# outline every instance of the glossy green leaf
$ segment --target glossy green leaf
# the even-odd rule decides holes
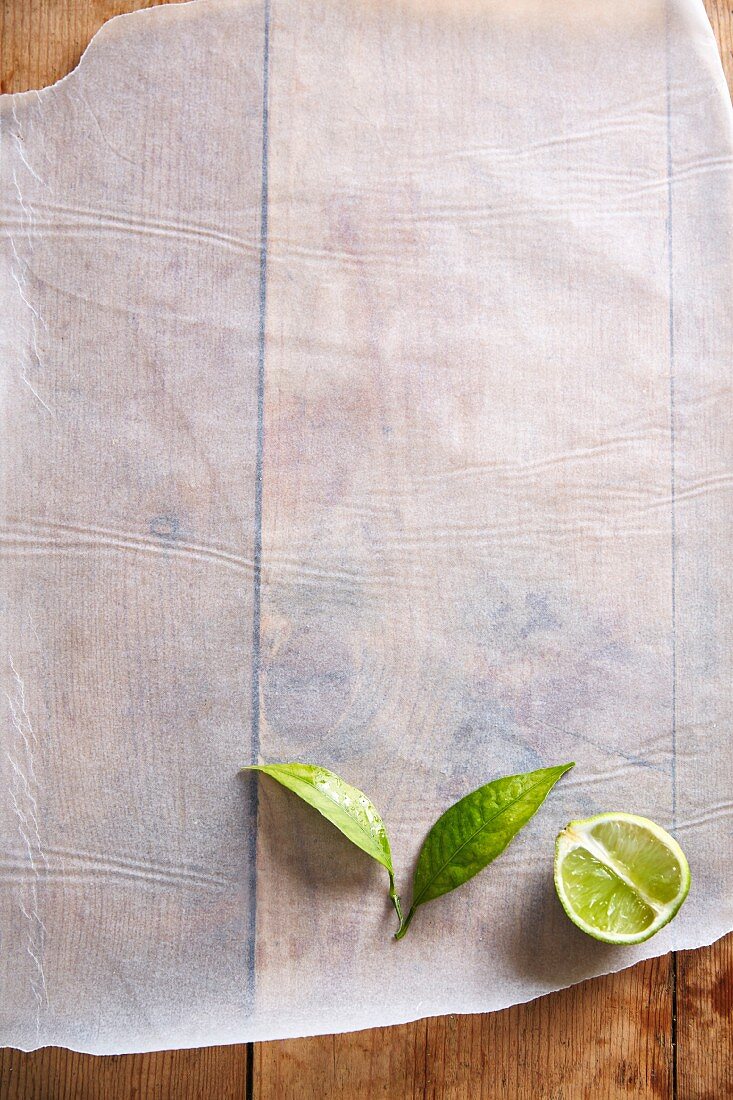
[[[300,763],[253,765],[242,771],[258,771],[270,776],[317,810],[352,842],[387,869],[390,882],[390,897],[401,922],[402,916],[400,901],[395,889],[393,867],[390,846],[383,820],[373,804],[363,792],[347,783],[336,774],[322,767]]]
[[[497,779],[475,790],[450,807],[434,824],[423,843],[414,876],[412,906],[395,937],[400,938],[405,934],[417,908],[424,903],[455,889],[470,879],[501,854],[513,838],[537,811],[553,786],[574,764],[567,764]]]

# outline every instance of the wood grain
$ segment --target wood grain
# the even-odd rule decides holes
[[[482,1015],[438,1017],[408,1025],[353,1034],[258,1044],[255,1052],[254,1095],[257,1100],[296,1100],[303,1096],[343,1097],[358,1100],[377,1098],[440,1100],[571,1100],[582,1097],[604,1100],[631,1097],[671,1097],[672,1091],[671,998],[671,961],[669,957],[649,961],[621,974],[608,976],[503,1012]]]
[[[168,1097],[178,1100],[198,1100],[203,1097],[221,1100],[242,1100],[246,1095],[246,1046],[229,1046],[122,1056],[94,1057],[58,1048],[47,1048],[28,1054],[13,1050],[0,1050],[0,1097],[5,1100],[106,1100],[142,1098],[161,1100]]]
[[[729,0],[705,0],[705,7],[713,29],[719,49],[725,74],[729,89],[733,90],[733,3]]]
[[[496,1014],[438,1018],[394,1028],[255,1045],[252,1069],[253,1094],[259,1100],[319,1097],[468,1100],[504,1097],[562,1100],[676,1096],[683,1100],[716,1100],[733,1095],[733,935],[709,948],[650,961],[619,974],[608,976]],[[12,1050],[0,1051],[0,1099],[5,1100],[113,1100],[120,1098],[244,1097],[248,1094],[247,1047],[237,1046],[102,1058],[51,1048],[28,1054]],[[0,0],[0,91],[13,92],[50,84],[73,68],[94,32],[112,15],[153,6],[157,0]],[[705,0],[729,84],[733,86],[733,6],[729,0]]]
[[[677,1100],[718,1100],[733,1096],[733,936],[727,936],[707,949],[677,953]]]
[[[7,93],[23,91],[52,83],[73,69],[90,40],[102,24],[114,16],[167,3],[175,3],[181,0],[0,0],[0,92]]]

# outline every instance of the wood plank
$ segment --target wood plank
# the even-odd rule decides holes
[[[59,1048],[46,1048],[29,1054],[11,1049],[0,1050],[0,1097],[5,1100],[124,1100],[137,1097],[152,1100],[199,1100],[204,1097],[220,1100],[243,1100],[246,1096],[246,1046],[229,1046],[120,1056],[98,1057],[80,1054]]]
[[[429,1051],[426,1040],[428,1020],[402,1026],[371,1029],[353,1033],[255,1044],[253,1083],[256,1100],[294,1100],[301,1097],[348,1097],[354,1100],[376,1100],[381,1097],[398,1097],[405,1100],[426,1096]]]
[[[332,1036],[261,1045],[255,1048],[255,1088],[258,1098],[285,1097],[310,1094],[337,1097],[405,1096],[464,1097],[523,1096],[671,1096],[673,1091],[672,1056],[673,974],[671,955],[631,970],[493,1016],[449,1017],[392,1029],[379,1029],[348,1036]],[[730,57],[730,17],[725,4],[709,5],[722,32],[721,52]]]
[[[244,1045],[97,1058],[58,1048],[48,1048],[29,1053],[8,1049],[0,1051],[0,1097],[4,1100],[112,1100],[135,1097],[184,1098],[217,1097],[243,1100],[248,1090],[248,1048]],[[94,33],[112,16],[154,6],[155,0],[0,0],[0,87],[4,93],[49,85],[74,68]]]
[[[676,1096],[681,1100],[712,1100],[733,1095],[733,959],[733,936],[727,936],[710,947],[696,951],[678,953],[676,971]],[[705,0],[705,5],[718,45],[729,88],[733,91],[733,4],[728,0]]]
[[[549,575],[567,582],[574,608],[594,589],[622,594],[629,637],[654,637],[654,647],[669,605],[668,531],[655,535],[662,557],[644,547],[649,596],[637,601],[635,554],[600,552],[594,539],[576,548],[569,578],[566,549],[554,539],[554,504],[532,540],[487,536],[482,513],[502,532],[544,513],[548,500],[574,501],[574,491],[532,479],[510,494],[491,487],[505,454],[549,454],[567,429],[576,447],[577,418],[534,420],[533,408],[553,407],[553,394],[537,403],[554,375],[543,366],[555,356],[574,358],[567,348],[531,356],[516,338],[516,302],[543,301],[543,286],[565,286],[566,252],[507,221],[485,236],[480,218],[465,238],[456,211],[476,210],[481,184],[463,164],[464,150],[482,148],[487,126],[508,135],[484,91],[494,79],[538,108],[523,110],[527,148],[547,136],[543,100],[563,95],[566,85],[516,89],[517,49],[533,50],[525,27],[446,17],[442,5],[399,6],[385,25],[380,6],[308,3],[273,2],[271,39],[268,287],[263,516],[262,673],[263,757],[291,760],[308,729],[310,753],[329,767],[351,758],[359,787],[379,793],[380,805],[410,804],[411,817],[387,816],[393,845],[412,859],[416,837],[430,826],[434,776],[446,801],[465,793],[465,777],[487,749],[497,772],[517,765],[504,737],[514,719],[498,719],[499,737],[489,740],[496,712],[491,678],[507,676],[516,655],[495,656],[494,608],[519,606]],[[386,1016],[370,1011],[391,988],[390,1013],[500,1006],[477,965],[465,966],[466,943],[475,953],[482,927],[490,928],[493,945],[524,927],[523,955],[531,936],[509,862],[472,884],[473,905],[461,907],[461,936],[424,921],[409,963],[382,938],[372,945],[362,929],[382,918],[381,898],[352,891],[356,866],[331,875],[337,852],[322,830],[303,850],[295,810],[263,788],[260,810],[257,910],[260,957],[295,961],[258,975],[258,1008],[273,1017],[291,1002],[290,1026],[297,1031],[304,975],[317,972],[325,953],[339,975],[358,975],[360,997],[339,1004],[341,986],[328,986],[312,1007],[310,1027],[362,1027]],[[520,744],[543,709],[525,690],[533,658],[524,654],[511,673],[519,691],[498,689],[499,708],[527,717]],[[530,993],[519,971],[500,948],[488,978],[509,1002]],[[658,448],[646,445],[612,475],[622,484],[641,475],[652,492],[659,465]],[[646,310],[639,320],[648,342],[667,363],[667,308]],[[664,109],[658,37],[651,33],[652,55],[634,55],[635,73],[654,73],[651,93]],[[562,408],[582,407],[590,361],[582,349]],[[669,395],[665,372],[654,371],[651,417],[667,424]],[[658,194],[652,226],[655,256],[664,256],[665,194]],[[415,770],[383,767],[399,744],[398,758],[425,766],[426,788],[416,793]],[[604,683],[585,695],[599,714],[582,720],[602,738]],[[658,713],[645,737],[668,719],[667,666],[661,691],[651,691]],[[440,1000],[428,972],[434,951],[453,996]],[[550,663],[572,664],[575,649],[561,633]],[[652,806],[671,804],[669,778],[659,771]],[[282,920],[283,897],[298,899],[300,920]],[[553,699],[553,726],[564,732],[577,717],[577,706],[558,719]],[[666,167],[664,132],[649,170]],[[559,268],[539,273],[535,261],[549,251]],[[624,804],[623,770],[616,794],[603,793],[607,804]],[[446,181],[425,166],[455,161]],[[611,329],[616,332],[636,330],[621,310]],[[589,316],[595,303],[573,301],[572,316]],[[577,754],[574,741],[553,748],[559,760]],[[405,82],[416,39],[423,61]],[[620,728],[632,677],[626,691],[616,687]],[[554,803],[560,826],[578,807]],[[539,330],[557,333],[557,315],[549,311]],[[613,40],[622,57],[631,49],[625,32]],[[495,577],[510,578],[506,596],[496,597]],[[590,476],[603,486],[608,472],[598,463]],[[490,316],[496,337],[476,335]],[[534,424],[528,453],[522,436],[525,422]],[[612,409],[618,395],[614,383],[606,396]],[[604,165],[615,164],[604,137]],[[588,276],[603,282],[606,263]],[[504,270],[505,255],[514,256],[510,278]],[[554,57],[549,29],[542,46]]]
[[[114,16],[181,0],[0,0],[0,92],[11,93],[45,86],[59,79],[74,68],[90,40],[102,24]]]
[[[529,1004],[491,1015],[439,1018],[395,1028],[256,1045],[254,1083],[258,1100],[316,1095],[339,1097],[495,1097],[581,1097],[673,1096],[673,1056],[674,966],[670,955],[622,973],[593,981]],[[701,1026],[693,1033],[683,1020],[677,1043],[682,1097],[711,1097],[729,1094],[730,1052],[716,1032],[717,1053],[708,1066],[706,1029]],[[713,1011],[707,989],[714,988],[720,952],[730,951],[731,937],[724,944],[690,954],[698,978],[697,1007],[691,1003],[691,991],[683,986],[691,1015]],[[727,0],[707,0],[706,6],[717,36],[729,83],[733,83],[733,10]],[[710,1081],[704,1092],[698,1091],[707,1074]]]
[[[677,957],[677,1100],[720,1100],[733,1094],[733,936],[727,936],[708,948],[696,951],[680,952]]]
[[[389,1029],[256,1045],[254,1069],[258,1098],[320,1095],[334,1097],[554,1097],[671,1096],[671,959],[666,957],[494,1015],[440,1018]],[[27,1054],[12,1050],[0,1051],[0,1094],[7,1100],[79,1097],[224,1097],[245,1095],[246,1061],[244,1046],[102,1058],[94,1058],[54,1048]],[[733,962],[733,936],[712,947],[678,956],[678,1097],[708,1100],[733,1093],[733,1055],[730,1036]],[[74,67],[89,39],[104,21],[117,13],[153,6],[154,0],[0,0],[0,90],[8,93],[51,83]],[[733,84],[733,8],[728,0],[705,0],[729,80]]]
[[[679,1100],[715,1100],[733,1094],[733,1030],[730,1025],[733,1014],[733,936],[727,936],[710,947],[693,952],[680,952],[677,956],[676,991],[676,1094]],[[728,0],[705,0],[705,6],[715,34],[729,88],[733,91],[733,4]]]
[[[723,66],[729,89],[733,90],[733,4],[728,0],[705,0],[705,7],[713,29],[721,56]]]
[[[297,1100],[304,1096],[326,1096],[334,1100],[371,1100],[378,1097],[435,1100],[573,1100],[583,1097],[604,1100],[633,1097],[672,1097],[671,992],[671,955],[641,964],[628,971],[598,979],[503,1012],[481,1015],[440,1017],[402,1026],[341,1035],[255,1045],[255,1100]]]

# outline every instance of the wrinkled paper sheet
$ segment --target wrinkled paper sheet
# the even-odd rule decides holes
[[[103,27],[74,73],[47,90],[3,97],[1,206],[3,743],[0,755],[0,1043],[29,1048],[51,1043],[99,1053],[263,1039],[394,1023],[432,1014],[497,1009],[657,954],[708,943],[733,928],[731,848],[731,426],[733,155],[731,111],[711,30],[699,0],[241,0],[207,0],[120,18]],[[255,759],[321,762],[366,791],[385,815],[404,892],[425,830],[450,803],[494,776],[574,759],[578,764],[500,861],[459,891],[421,910],[404,942],[393,943],[385,873],[288,792],[236,770]],[[648,814],[675,832],[690,858],[693,889],[676,922],[643,947],[619,950],[587,939],[563,915],[550,882],[554,835],[569,819],[612,808]]]

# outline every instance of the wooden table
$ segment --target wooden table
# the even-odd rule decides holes
[[[502,1012],[475,1016],[450,1016],[352,1034],[226,1047],[99,1058],[50,1047],[27,1055],[13,1050],[0,1050],[0,1100],[45,1100],[133,1098],[303,1100],[314,1098],[488,1100],[503,1097],[531,1100],[602,1100],[632,1096],[692,1100],[725,1100],[733,1095],[733,934],[706,949],[669,955]],[[0,91],[12,92],[49,84],[73,68],[86,45],[101,24],[115,14],[153,6],[157,0],[0,0]],[[733,86],[733,0],[705,0],[719,45],[729,85]]]

